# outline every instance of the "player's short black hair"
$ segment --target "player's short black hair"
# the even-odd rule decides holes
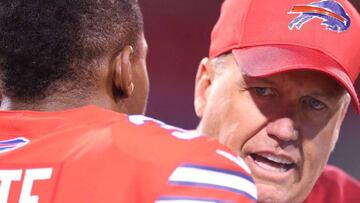
[[[46,98],[49,92],[61,90],[69,92],[68,88],[82,88],[87,85],[93,85],[94,81],[88,82],[94,78],[94,72],[101,59],[115,54],[128,44],[135,47],[138,40],[143,31],[143,21],[137,0],[1,0],[0,5],[0,77],[3,94],[22,102],[32,102]],[[69,83],[73,84],[66,88],[60,84]]]

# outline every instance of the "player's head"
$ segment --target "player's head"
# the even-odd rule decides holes
[[[223,5],[220,17],[212,32],[210,57],[203,60],[199,68],[196,80],[195,99],[195,107],[197,114],[201,119],[198,129],[203,133],[215,136],[222,142],[241,155],[250,167],[258,188],[260,202],[303,202],[326,163],[338,137],[341,124],[351,100],[355,108],[359,111],[359,102],[353,85],[360,71],[360,37],[360,16],[347,0],[330,1],[294,0],[265,1],[261,0],[226,0]]]
[[[45,107],[55,103],[59,109],[74,106],[93,104],[119,111],[134,113],[140,113],[144,111],[148,88],[148,81],[145,61],[147,45],[143,33],[143,22],[141,13],[136,0],[78,0],[74,1],[60,0],[39,1],[25,0],[5,0],[0,3],[0,68],[1,82],[4,103],[2,108],[27,108],[31,106],[36,110],[40,104]]]

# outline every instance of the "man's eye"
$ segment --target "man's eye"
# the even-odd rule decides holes
[[[326,105],[320,101],[316,99],[309,97],[303,100],[305,101],[303,101],[307,106],[311,108],[319,111],[324,109],[325,107],[326,109]]]
[[[273,95],[275,94],[273,90],[271,88],[261,87],[255,87],[254,90],[257,95],[264,96],[268,96]]]

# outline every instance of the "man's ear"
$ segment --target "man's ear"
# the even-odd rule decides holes
[[[212,86],[212,81],[214,77],[214,69],[213,65],[209,59],[208,58],[204,58],[200,63],[200,64],[197,71],[195,83],[195,90],[194,103],[195,111],[198,117],[202,118],[206,105],[208,101],[208,97]]]
[[[335,148],[336,144],[337,143],[340,132],[341,126],[344,120],[348,110],[351,103],[351,99],[349,94],[346,94],[342,99],[346,100],[345,101],[342,107],[339,108],[341,108],[339,118],[336,124],[334,125],[336,125],[334,133],[335,133],[336,137],[331,144],[332,146],[331,151],[332,153]]]
[[[117,99],[116,97],[124,98],[128,98],[133,92],[134,88],[134,85],[132,79],[132,70],[131,57],[133,53],[133,49],[131,46],[127,46],[123,48],[123,49],[117,56],[115,59],[113,77],[113,85],[116,90],[117,94],[114,95],[115,99]]]

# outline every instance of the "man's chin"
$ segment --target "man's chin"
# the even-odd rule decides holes
[[[270,184],[268,184],[256,183],[256,184],[258,191],[258,202],[261,203],[296,203],[294,200],[290,198],[290,191],[285,189],[280,189]]]

